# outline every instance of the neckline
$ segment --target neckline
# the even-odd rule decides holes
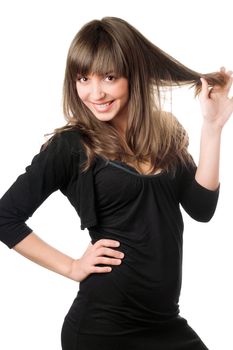
[[[144,174],[140,173],[132,166],[126,163],[119,160],[108,160],[107,163],[108,164],[115,166],[127,172],[139,177],[150,178],[158,177],[162,175],[164,172],[163,168],[161,171],[160,171],[154,174]]]

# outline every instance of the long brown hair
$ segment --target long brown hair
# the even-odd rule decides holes
[[[76,129],[81,132],[83,145],[87,155],[87,160],[82,170],[88,170],[96,154],[106,159],[116,159],[132,165],[140,169],[140,162],[148,162],[153,165],[149,173],[154,173],[156,169],[175,170],[178,160],[185,164],[191,161],[188,149],[188,138],[185,131],[176,118],[169,113],[163,112],[161,108],[161,90],[177,85],[192,85],[195,89],[195,95],[199,94],[201,86],[200,77],[204,77],[208,82],[210,86],[218,85],[222,86],[226,84],[226,75],[219,72],[207,74],[201,74],[188,68],[153,44],[131,25],[122,19],[114,17],[105,17],[101,20],[94,20],[84,25],[74,38],[68,52],[63,91],[63,101],[64,113],[67,123],[64,127],[55,130],[55,134],[69,129]],[[81,100],[77,94],[76,87],[77,76],[92,73],[102,75],[112,70],[119,76],[127,78],[129,85],[128,122],[125,137],[122,137],[109,121],[103,122],[97,119]]]

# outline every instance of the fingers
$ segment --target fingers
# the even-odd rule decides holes
[[[101,267],[93,266],[90,272],[93,273],[107,273],[112,271],[112,268],[108,266],[106,267]]]
[[[221,67],[220,70],[220,72],[224,73],[230,76],[233,74],[233,71],[230,70],[226,72],[226,71],[225,67]]]
[[[91,269],[92,273],[104,273],[112,271],[112,270],[111,266],[105,266],[101,267],[99,266],[95,266],[96,264],[113,265],[120,265],[125,254],[121,252],[110,248],[108,247],[112,247],[114,248],[119,247],[120,243],[120,242],[112,240],[104,239],[102,239],[98,241],[93,245],[93,252],[94,256],[93,265]]]
[[[97,257],[96,260],[96,264],[114,265],[120,265],[122,261],[121,260],[121,259],[112,258],[102,257]]]
[[[208,98],[209,96],[209,89],[208,82],[205,80],[207,79],[201,78],[200,79],[202,83],[202,86],[200,96],[201,100],[203,98]]]
[[[110,247],[119,247],[120,243],[120,242],[114,240],[106,239],[102,239],[98,240],[95,244],[96,247],[103,247],[101,246]]]
[[[117,257],[123,257],[124,254],[116,250],[114,250],[110,248],[104,247],[99,247],[101,248],[97,248],[96,251],[97,256],[111,256],[119,258]]]
[[[228,94],[231,88],[233,81],[233,76],[232,78],[233,72],[233,71],[229,70],[230,71],[226,71],[225,67],[221,67],[220,69],[220,73],[221,72],[228,76],[228,79],[226,84],[223,89],[227,94]]]
[[[220,68],[220,72],[226,73],[225,72],[226,70],[224,66],[223,66],[221,67]]]
[[[90,242],[86,250],[80,259],[75,260],[74,269],[71,274],[76,277],[72,278],[80,282],[87,278],[90,274],[95,273],[107,273],[112,271],[112,266],[97,266],[100,265],[120,265],[125,254],[113,248],[120,247],[120,242],[115,240],[107,239],[101,239],[94,243]]]
[[[200,99],[204,100],[210,98],[219,99],[217,98],[222,98],[222,96],[223,96],[227,97],[232,87],[233,81],[233,71],[229,70],[227,72],[225,67],[220,67],[220,72],[224,74],[226,83],[224,86],[216,85],[212,87],[209,86],[207,81],[205,78],[201,77],[200,79],[202,84],[200,96]]]
[[[229,79],[226,85],[226,91],[228,95],[229,93],[233,83],[233,77],[231,76],[229,76]],[[232,72],[231,75],[233,74]]]

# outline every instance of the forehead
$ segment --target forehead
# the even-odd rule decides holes
[[[110,72],[114,72],[119,77],[124,77],[129,78],[130,74],[130,65],[124,51],[120,45],[118,40],[115,40],[114,36],[103,28],[98,25],[89,26],[79,33],[72,44],[69,54],[69,72],[71,73],[72,79],[76,80],[77,75],[81,75],[86,76],[91,74],[104,75],[108,74]]]
[[[103,72],[88,72],[84,74],[79,73],[76,75],[80,76],[84,76],[84,75],[89,77],[92,78],[101,78],[106,77],[112,75],[117,75],[113,69],[108,71],[101,73]]]
[[[105,75],[110,72],[113,72],[118,75],[128,77],[127,68],[124,59],[121,53],[116,52],[115,48],[110,45],[96,45],[94,46],[86,44],[81,47],[77,50],[77,54],[74,58],[74,63],[76,74],[90,74]]]
[[[81,62],[77,62],[77,74],[93,75],[97,75],[102,76],[110,73],[114,73],[121,76],[125,76],[125,70],[122,66],[122,65],[116,62],[109,57],[105,56],[100,57],[99,55],[94,55],[91,60],[90,57],[85,60]]]

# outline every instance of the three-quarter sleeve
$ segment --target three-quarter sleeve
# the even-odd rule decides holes
[[[42,147],[40,152],[33,158],[31,164],[27,166],[24,173],[20,175],[0,200],[0,240],[11,248],[33,231],[26,223],[28,219],[49,195],[53,192],[59,189],[63,192],[67,185],[71,164],[71,152],[69,144],[66,138],[61,133],[54,136],[45,148]]]
[[[185,211],[194,219],[201,222],[207,222],[211,219],[215,212],[218,200],[219,194],[219,187],[215,190],[210,190],[204,187],[196,181],[195,176],[196,171],[197,167],[195,165],[191,165],[188,167],[183,167],[180,176],[180,181],[179,187],[180,191],[180,202]]]

